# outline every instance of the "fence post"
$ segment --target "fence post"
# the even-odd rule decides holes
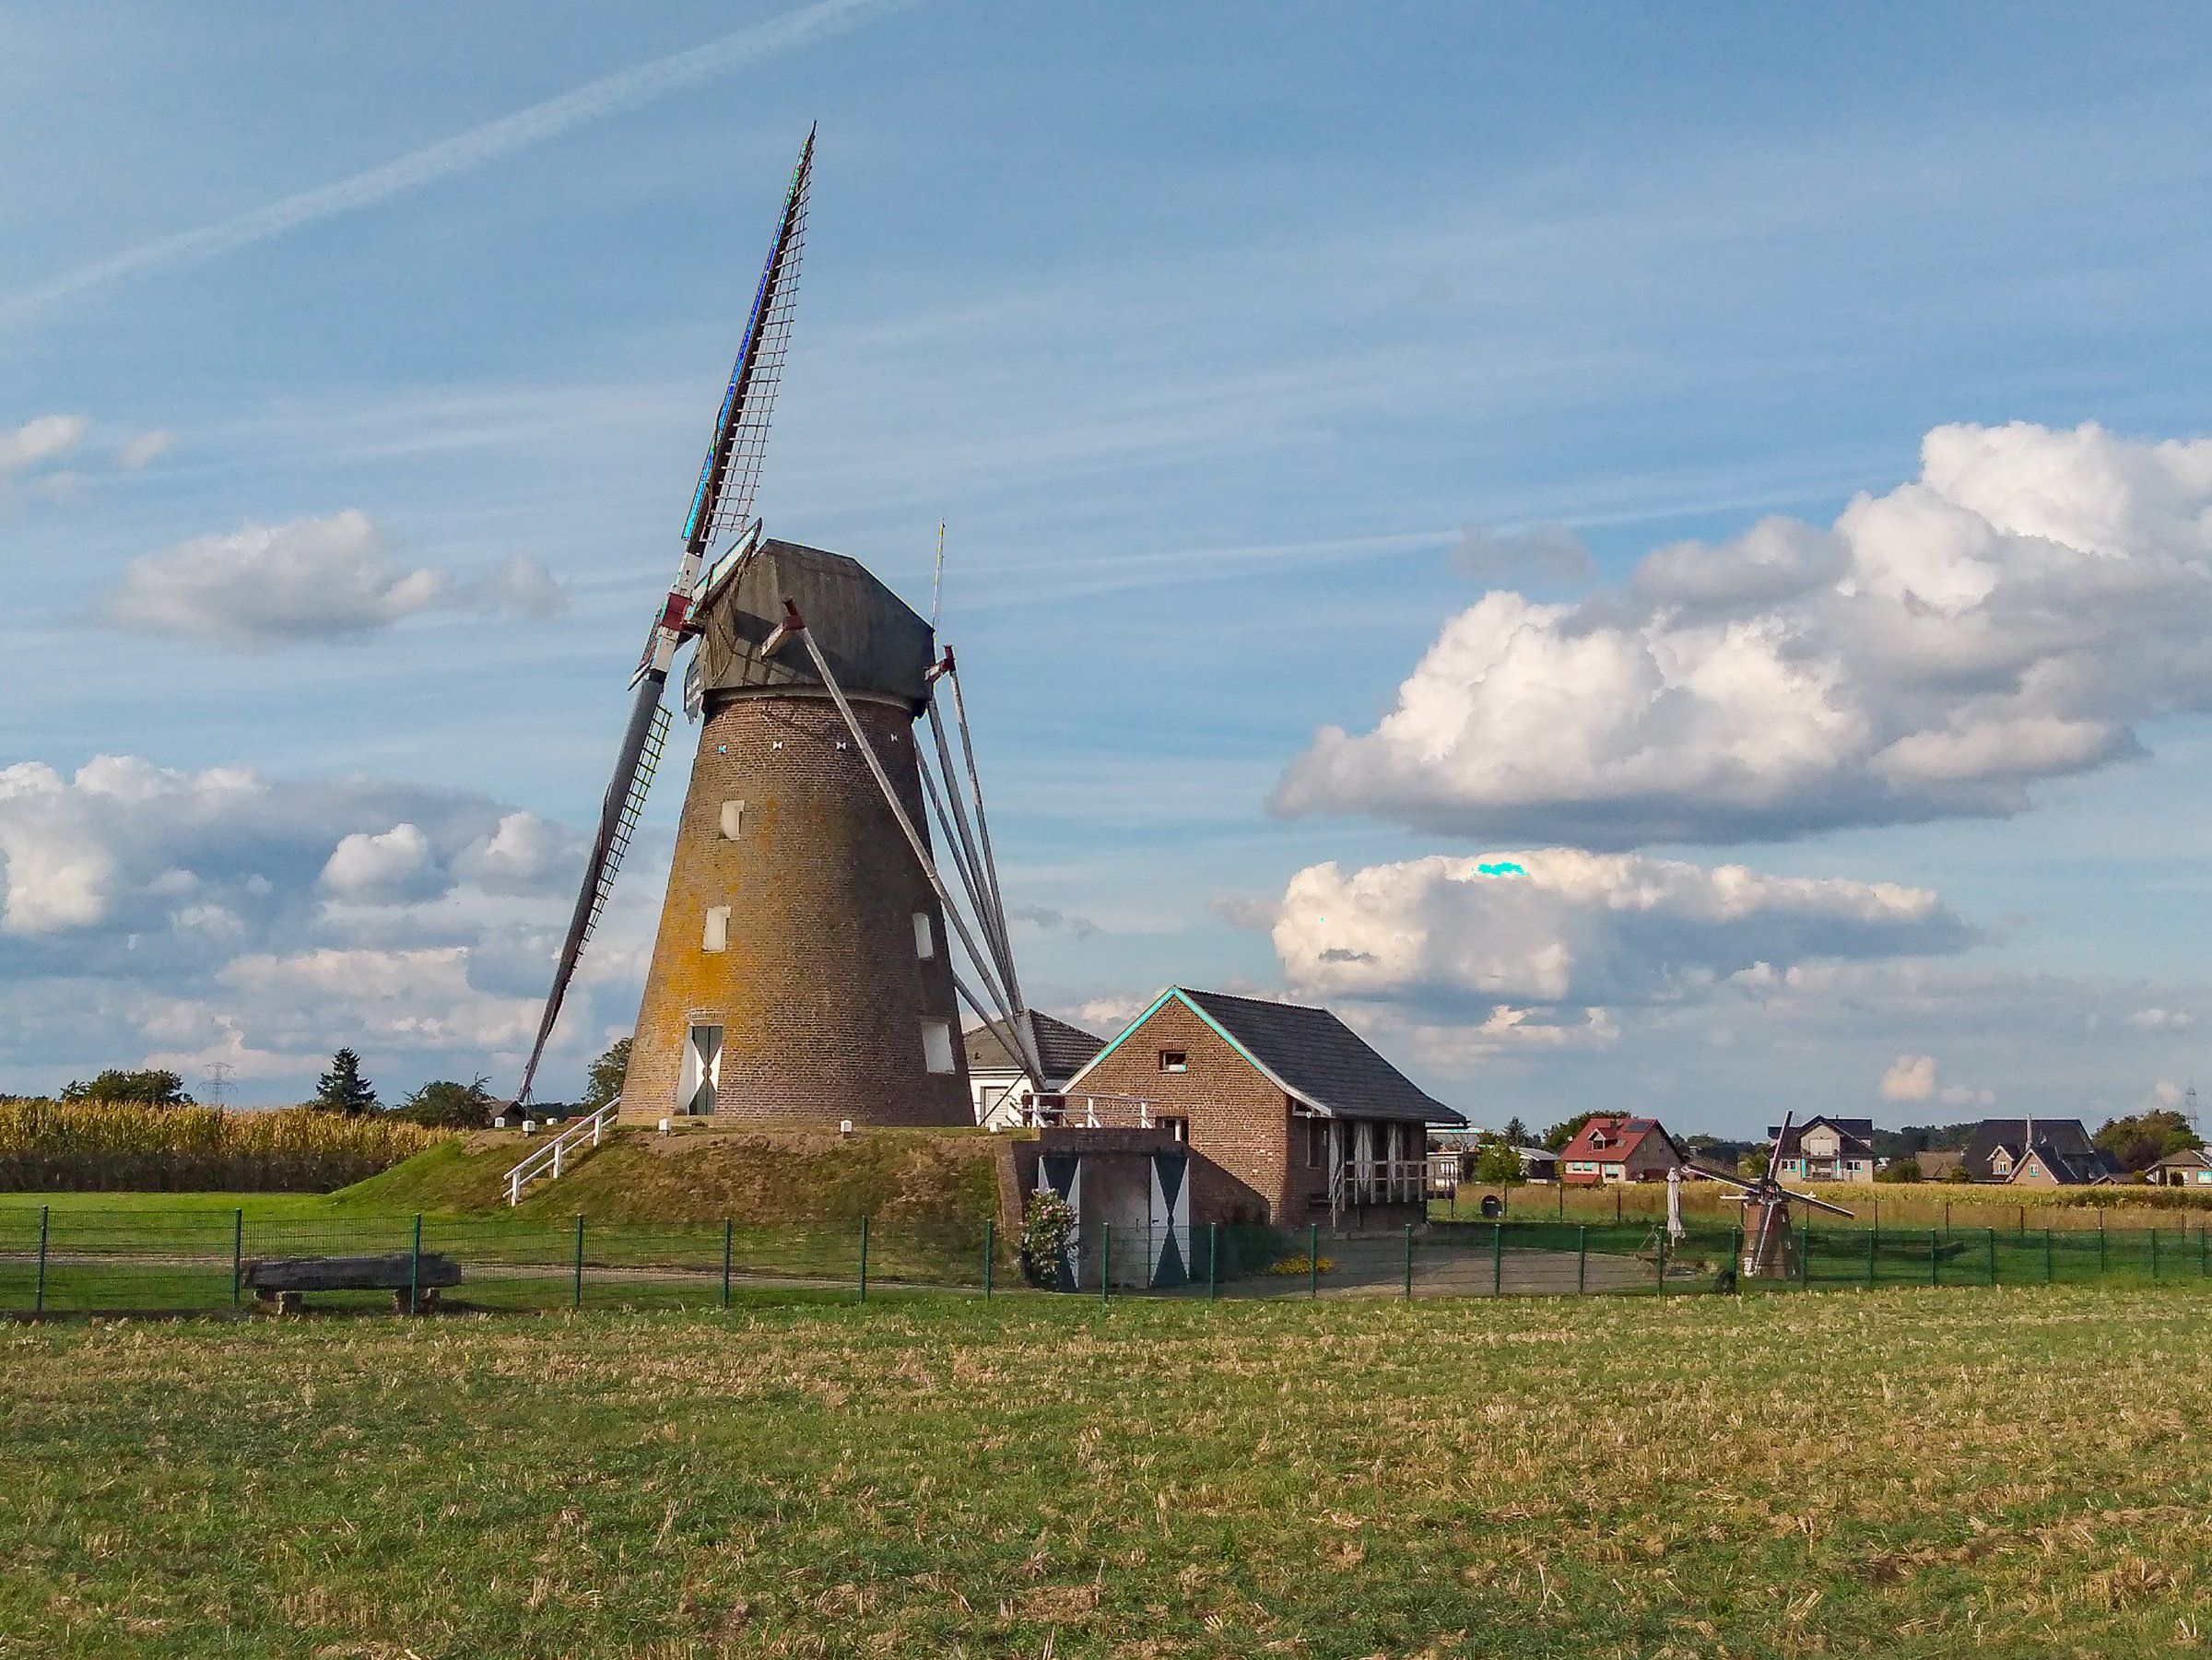
[[[1558,1219],[1563,1219],[1564,1201],[1564,1181],[1555,1181],[1556,1194],[1556,1202],[1555,1214]]]
[[[1864,1277],[1865,1289],[1872,1289],[1876,1280],[1878,1226],[1868,1232]]]
[[[726,1310],[731,1304],[734,1231],[734,1219],[726,1218],[723,1232],[721,1306]]]
[[[419,1284],[422,1219],[419,1212],[413,1217],[410,1252],[408,1309],[410,1314],[419,1313]]]
[[[1492,1296],[1501,1295],[1502,1256],[1502,1221],[1495,1221],[1493,1225],[1493,1273]]]
[[[1809,1287],[1809,1261],[1812,1226],[1809,1218],[1799,1225],[1799,1251],[1798,1279],[1801,1289]]]
[[[243,1209],[241,1206],[234,1212],[232,1301],[235,1308],[241,1300]]]
[[[572,1285],[572,1308],[580,1308],[583,1277],[584,1218],[581,1213],[575,1217],[573,1277]]]
[[[1318,1299],[1318,1229],[1316,1223],[1309,1223],[1309,1260],[1310,1301]]]
[[[2099,1272],[2100,1278],[2107,1273],[2107,1249],[2104,1213],[2100,1209],[2098,1214],[2099,1251]]]
[[[1615,1222],[1618,1226],[1622,1219],[1621,1206],[1621,1192],[1617,1186],[1615,1201]]]
[[[1740,1221],[1735,1230],[1730,1268],[1730,1283],[1733,1289],[1740,1296],[1743,1287],[1743,1262],[1747,1230]]]
[[[2053,1230],[2047,1227],[2044,1230],[2045,1285],[2051,1284],[2053,1279]]]
[[[2206,1277],[2208,1271],[2212,1269],[2212,1252],[2207,1252],[2207,1233],[2204,1227],[2200,1226],[2197,1235],[2199,1243],[2200,1277]]]
[[[2025,1207],[2023,1203],[2018,1207],[2018,1227],[2019,1237],[2025,1238]]]
[[[1931,1228],[1929,1231],[1929,1268],[1931,1287],[1939,1286],[1939,1263],[1936,1229]]]
[[[1987,1230],[1987,1260],[1990,1284],[1994,1287],[1998,1283],[1998,1274],[1994,1227]]]
[[[1405,1229],[1404,1257],[1404,1295],[1406,1301],[1411,1301],[1413,1293],[1413,1227],[1409,1222]]]
[[[1109,1303],[1111,1298],[1112,1229],[1110,1221],[1101,1223],[1101,1257],[1100,1272],[1100,1288],[1101,1304]]]
[[[2151,1275],[2155,1284],[2159,1278],[2159,1236],[2155,1225],[2150,1230],[2150,1260]]]
[[[1218,1292],[1218,1277],[1219,1230],[1219,1224],[1217,1220],[1208,1223],[1208,1256],[1207,1298],[1209,1302],[1215,1300]]]
[[[994,1289],[994,1218],[985,1217],[984,1223],[982,1276],[983,1294],[987,1301],[992,1298]]]
[[[1655,1294],[1664,1296],[1668,1238],[1663,1228],[1657,1234],[1657,1249],[1655,1253]]]
[[[1944,1239],[1947,1242],[1951,1233],[1950,1218],[1951,1206],[1949,1201],[1944,1201],[1942,1213],[1943,1217],[1942,1227]]]
[[[858,1301],[864,1303],[866,1300],[869,1240],[869,1218],[865,1212],[860,1219],[858,1291]]]
[[[43,1313],[49,1249],[50,1218],[51,1207],[41,1205],[34,1294],[34,1313]]]
[[[1586,1289],[1587,1224],[1578,1224],[1577,1275],[1577,1295],[1584,1294]]]

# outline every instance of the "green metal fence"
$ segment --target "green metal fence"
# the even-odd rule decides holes
[[[1324,1226],[1087,1227],[1057,1263],[1029,1263],[992,1223],[922,1224],[888,1218],[815,1225],[632,1225],[507,1216],[358,1216],[297,1220],[195,1208],[118,1210],[0,1203],[0,1313],[18,1314],[210,1313],[255,1308],[257,1264],[278,1259],[390,1258],[377,1286],[306,1293],[309,1308],[366,1310],[429,1301],[429,1265],[457,1267],[460,1281],[438,1290],[439,1307],[485,1311],[724,1306],[767,1298],[865,1300],[926,1288],[989,1297],[1058,1289],[1105,1300],[1135,1295],[1196,1298],[1422,1298],[1475,1296],[1750,1294],[1880,1288],[2212,1281],[2212,1230],[2188,1219],[2155,1229],[1892,1228],[1799,1224],[1783,1278],[1739,1277],[1742,1240],[1734,1223],[1692,1219],[1678,1238],[1656,1217],[1459,1220],[1337,1233]]]

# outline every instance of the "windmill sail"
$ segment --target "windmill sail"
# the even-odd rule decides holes
[[[602,805],[600,820],[516,1101],[526,1102],[584,945],[604,910],[617,871],[636,825],[669,724],[662,699],[677,650],[690,633],[690,617],[704,556],[724,531],[747,525],[766,441],[769,418],[787,347],[807,203],[815,135],[810,129],[792,178],[685,530],[685,547],[677,576],[655,618],[632,682],[634,700]]]

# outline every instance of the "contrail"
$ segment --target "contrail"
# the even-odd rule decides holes
[[[317,221],[362,208],[547,139],[576,126],[717,78],[735,69],[842,31],[897,0],[818,0],[764,23],[618,73],[337,182],[293,195],[231,218],[161,238],[0,300],[0,326],[14,324],[94,288],[157,269],[204,261]]]

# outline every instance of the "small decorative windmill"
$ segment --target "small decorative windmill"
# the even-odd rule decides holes
[[[634,696],[582,884],[516,1100],[526,1101],[582,952],[602,914],[669,734],[665,691],[677,652],[697,642],[684,677],[686,712],[704,721],[621,1100],[626,1120],[698,1113],[824,1124],[971,1124],[955,997],[986,1021],[1006,1019],[1040,1091],[1042,1073],[1022,1003],[954,657],[937,647],[933,628],[853,559],[764,536],[751,512],[793,319],[816,142],[811,130],[794,168],[685,524],[683,552],[631,679]],[[952,853],[949,885],[931,855],[931,814]],[[956,771],[944,728],[948,700],[966,767]],[[928,715],[938,766],[926,764],[915,723]],[[968,979],[952,963],[950,933],[965,950]]]
[[[1738,1199],[1744,1206],[1743,1243],[1738,1270],[1746,1277],[1789,1278],[1796,1272],[1797,1243],[1790,1223],[1789,1207],[1796,1203],[1851,1219],[1854,1213],[1841,1207],[1784,1188],[1776,1173],[1789,1142],[1793,1114],[1786,1113],[1771,1146],[1765,1173],[1749,1183],[1697,1166],[1696,1174],[1739,1190]]]

